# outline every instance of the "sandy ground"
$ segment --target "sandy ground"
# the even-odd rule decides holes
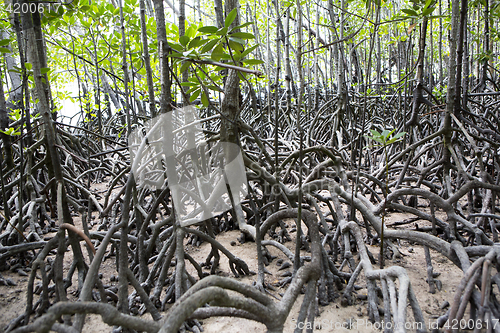
[[[425,256],[423,248],[402,241],[399,248],[404,256],[396,261],[387,260],[386,266],[395,265],[404,267],[407,271],[425,317],[426,323],[429,328],[437,317],[445,313],[446,309],[440,309],[440,305],[447,300],[451,302],[456,288],[460,281],[462,276],[461,270],[449,263],[448,259],[431,250],[434,271],[440,273],[438,279],[442,284],[442,289],[434,294],[428,293],[428,285],[426,281],[426,271]],[[365,301],[356,300],[354,306],[342,307],[338,298],[336,301],[324,307],[320,306],[319,311],[320,315],[315,320],[315,330],[327,332],[372,332],[377,330],[368,322],[366,305]],[[204,321],[205,332],[213,333],[220,332],[236,333],[265,332],[265,326],[245,319],[229,318],[211,318]],[[218,236],[218,240],[229,248],[233,254],[245,260],[251,270],[257,271],[256,247],[254,243],[246,243],[232,246],[228,244],[239,236],[239,232],[234,231]],[[285,333],[292,333],[298,324],[296,320],[303,298],[302,294],[296,302],[286,322],[284,329]],[[266,275],[266,281],[272,283],[282,273],[274,260],[267,268],[274,276]],[[199,249],[194,249],[193,257],[199,261],[203,260],[210,247],[206,244],[202,244]],[[408,313],[407,324],[415,326],[411,310],[408,306]],[[270,252],[280,258],[286,259],[284,255],[274,248],[269,247]],[[227,259],[221,257],[221,267],[224,271],[229,270]],[[252,276],[239,279],[244,282],[251,283],[257,280],[257,276]],[[378,252],[378,247],[369,245],[369,249],[377,258]],[[360,278],[356,284],[365,287],[364,279]],[[366,288],[357,291],[358,294],[366,294]],[[273,294],[286,291],[278,289]],[[285,243],[291,249],[292,243]],[[416,329],[409,329],[413,333]]]
[[[437,317],[445,313],[447,308],[441,310],[440,305],[447,301],[452,302],[456,286],[460,283],[462,272],[447,259],[441,255],[431,250],[434,272],[440,273],[438,279],[442,284],[442,289],[434,294],[428,292],[427,278],[424,249],[420,246],[403,241],[398,244],[403,257],[394,261],[386,260],[386,266],[397,265],[406,269],[425,317],[427,328],[431,328]],[[370,332],[378,331],[368,321],[366,305],[365,301],[356,299],[354,306],[342,307],[338,299],[328,305],[319,307],[319,316],[315,320],[315,331],[326,332]],[[0,286],[0,333],[11,320],[22,314],[25,310],[27,277],[15,272],[1,272],[5,278],[10,278],[18,285],[14,286]],[[234,318],[221,317],[207,319],[202,321],[205,333],[219,332],[242,333],[265,332],[265,326],[249,320]],[[255,243],[251,242],[241,244],[237,241],[240,231],[230,231],[217,236],[217,240],[236,256],[244,260],[252,271],[257,272],[257,257]],[[84,332],[92,333],[111,331],[111,327],[103,323],[98,315],[87,316]],[[117,284],[111,277],[117,275],[114,256],[104,262],[101,268],[104,284],[113,285]],[[291,333],[297,326],[297,317],[303,297],[301,294],[291,311],[284,328],[284,333]],[[197,262],[204,262],[210,250],[210,245],[205,243],[198,247],[186,245],[187,252],[191,254]],[[284,272],[279,270],[275,259],[267,268],[273,275],[266,275],[266,283],[272,283],[281,279],[280,274]],[[226,276],[232,276],[227,259],[222,253],[219,274]],[[401,221],[408,217],[403,214],[391,213],[386,221],[389,226],[397,221]],[[77,284],[76,276],[68,292],[69,300],[76,300],[75,293]],[[407,322],[410,333],[415,331],[411,309],[408,306],[408,313]],[[366,294],[364,279],[361,275],[356,284],[364,288],[357,291],[358,294]],[[250,284],[257,280],[257,275],[239,278],[240,281]],[[268,247],[271,253],[287,261],[285,255],[273,247]],[[64,266],[66,273],[69,268],[72,259],[67,251],[64,262]],[[367,246],[374,256],[378,257],[378,246]],[[186,267],[193,276],[198,277],[193,267],[187,262]],[[272,294],[280,298],[279,293],[283,293],[285,289],[278,289]],[[415,229],[415,222],[400,227]],[[285,245],[293,251],[293,243],[288,241]],[[77,217],[75,221],[77,225],[82,222]],[[294,221],[288,221],[289,225],[293,225]],[[418,225],[426,225],[421,220]],[[100,185],[96,190],[103,191]],[[301,323],[307,327],[310,323]],[[36,279],[35,284],[41,280]],[[39,297],[35,295],[35,301]]]

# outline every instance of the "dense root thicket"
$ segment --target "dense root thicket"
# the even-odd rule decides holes
[[[164,0],[139,1],[139,11],[131,0],[114,4],[66,2],[64,15],[30,10],[3,17],[2,23],[11,24],[12,39],[1,34],[1,50],[11,85],[0,82],[0,127],[12,129],[1,133],[0,269],[28,275],[24,313],[10,321],[6,332],[82,332],[88,314],[98,314],[118,332],[201,332],[200,319],[218,316],[241,317],[264,324],[270,333],[281,332],[296,300],[301,300],[297,323],[308,323],[307,332],[312,331],[318,307],[337,302],[346,307],[356,303],[355,289],[366,286],[366,310],[371,323],[386,323],[384,332],[404,332],[409,318],[420,324],[418,331],[428,330],[408,273],[398,263],[401,239],[424,247],[430,293],[439,292],[430,254],[439,253],[463,272],[462,280],[449,300],[449,311],[437,320],[440,327],[453,332],[453,324],[468,316],[476,325],[500,332],[500,248],[498,239],[500,212],[500,96],[493,38],[499,3],[457,1],[413,1],[411,11],[393,3],[390,12],[404,12],[410,16],[390,20],[379,2],[366,1],[366,13],[357,15],[346,1],[317,3],[315,12],[302,7],[304,1],[288,2],[284,9],[278,0],[266,3],[266,23],[275,18],[276,38],[266,31],[267,51],[260,45],[258,25],[257,13],[248,5],[244,16],[237,0],[214,0],[215,26],[186,26],[186,1],[179,1],[178,28],[165,22]],[[205,214],[212,202],[201,195],[190,203],[183,182],[197,180],[193,187],[210,187],[205,158],[234,160],[229,148],[218,155],[215,148],[221,141],[241,148],[248,193],[242,200],[228,187],[227,203],[233,208],[187,226],[181,222],[180,201],[189,209],[197,204]],[[184,128],[201,127],[204,155],[196,156],[196,149],[178,152],[171,137],[156,138],[147,124],[151,118],[173,114],[173,107],[194,103],[197,118],[186,114]],[[51,85],[60,69],[72,74],[78,82],[81,122],[75,126],[59,123]],[[150,156],[161,169],[145,171],[162,175],[156,187],[138,185],[130,134],[136,131],[143,134],[137,145],[148,148],[162,144],[162,154]],[[434,49],[426,53],[426,37],[433,26],[432,10],[451,17],[447,47],[439,40],[439,83],[434,78]],[[256,273],[217,238],[223,231],[240,229],[240,242],[254,242],[258,266]],[[381,28],[406,19],[407,40],[397,31],[386,60],[381,51]],[[390,212],[401,212],[421,225],[416,229],[388,227],[386,220]],[[289,260],[280,269],[293,268],[272,280],[265,274],[276,250]],[[249,76],[262,76],[261,71],[247,68],[251,54],[265,61],[266,87]],[[466,22],[484,7],[484,35]],[[205,243],[209,250],[203,263],[197,262],[188,248]],[[71,55],[53,67],[48,60],[47,44],[52,45],[49,56]],[[228,258],[230,276],[219,276],[221,259]],[[419,31],[417,59],[413,59],[412,30]],[[104,279],[104,269],[116,269],[111,286]],[[482,52],[470,54],[469,39],[483,48]],[[181,130],[168,121],[164,131],[169,135]],[[104,192],[91,191],[91,184],[109,184]],[[243,283],[240,277],[256,275],[254,285]],[[448,54],[448,69],[443,72],[443,54]],[[0,283],[10,286],[13,281],[0,275]],[[378,256],[373,254],[367,244],[379,246]],[[443,25],[440,17],[439,33],[443,39]]]
[[[339,301],[344,305],[352,304],[354,285],[363,276],[368,291],[367,308],[371,322],[391,322],[403,332],[409,302],[415,321],[423,323],[424,319],[407,274],[402,267],[384,265],[384,259],[399,256],[398,241],[403,239],[426,247],[429,290],[435,292],[429,248],[439,252],[463,271],[463,279],[451,301],[450,310],[438,320],[441,325],[464,316],[467,305],[472,319],[492,322],[500,318],[500,305],[494,284],[499,288],[500,248],[498,244],[500,173],[499,94],[468,95],[468,107],[451,115],[438,107],[426,110],[415,126],[406,127],[412,99],[400,95],[372,97],[350,94],[341,114],[336,94],[320,94],[318,109],[308,109],[300,127],[286,110],[287,95],[277,96],[282,104],[249,93],[243,97],[242,112],[236,123],[240,137],[250,190],[242,206],[245,222],[255,231],[242,233],[242,238],[257,242],[259,269],[256,287],[237,281],[237,277],[253,274],[245,262],[216,240],[216,234],[238,227],[238,214],[233,210],[189,227],[182,227],[176,223],[168,181],[158,190],[137,187],[131,172],[126,142],[117,135],[121,126],[119,117],[110,117],[102,126],[102,134],[97,134],[97,124],[87,123],[72,129],[55,123],[55,144],[61,163],[62,183],[53,174],[47,138],[40,132],[30,133],[36,141],[22,151],[20,139],[11,146],[14,165],[2,165],[2,218],[0,226],[0,269],[29,270],[28,288],[25,313],[11,322],[6,331],[23,332],[77,332],[82,330],[86,314],[98,313],[106,323],[128,330],[155,332],[200,331],[199,319],[215,316],[234,316],[262,322],[270,332],[281,332],[290,309],[301,292],[305,293],[297,321],[313,322],[317,306]],[[274,259],[267,250],[271,245],[282,251],[294,265],[293,274],[278,283],[288,288],[282,296],[275,295],[264,275],[265,265]],[[429,223],[417,230],[388,228],[383,221],[388,211],[404,212]],[[200,111],[208,144],[217,141],[221,117],[218,108],[213,105]],[[403,140],[379,147],[372,138],[364,136],[370,129],[382,132],[387,128],[407,132]],[[104,259],[115,255],[119,281],[118,288],[106,285],[101,279],[100,270]],[[185,251],[186,242],[196,245],[207,241],[212,247],[204,263],[198,263]],[[227,256],[234,278],[215,275],[221,255]],[[78,277],[78,302],[68,302],[67,290],[76,273]],[[102,197],[89,190],[89,183],[109,181],[109,187]],[[380,257],[375,259],[366,246],[367,242],[383,246]],[[295,254],[284,246],[293,231],[297,233]],[[63,256],[74,258],[65,277],[63,271]],[[193,265],[199,276],[190,276],[185,265]],[[154,320],[145,320],[135,316],[149,311]],[[273,102],[272,115],[264,112],[269,102]],[[292,230],[284,219],[296,219]],[[76,215],[82,222],[76,227],[72,220]],[[319,96],[315,94],[306,95],[306,102]],[[202,271],[202,265],[210,267],[210,275]],[[98,225],[98,231],[89,231],[89,225]],[[194,170],[179,170],[179,177]],[[320,203],[324,203],[329,211],[320,210]],[[72,213],[62,218],[68,206]],[[48,258],[55,250],[55,260]],[[129,283],[135,290],[128,292]]]

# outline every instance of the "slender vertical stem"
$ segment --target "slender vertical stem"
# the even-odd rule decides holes
[[[443,178],[447,183],[450,177],[451,143],[452,130],[451,129],[451,115],[454,111],[455,105],[455,97],[457,93],[456,88],[457,58],[457,41],[459,37],[459,30],[460,23],[459,19],[460,15],[460,0],[452,0],[451,3],[452,8],[451,19],[451,28],[449,46],[450,53],[448,69],[449,73],[448,89],[447,96],[445,114],[443,125],[444,132],[443,145],[443,157],[444,161],[443,168]],[[454,221],[450,221],[450,236],[451,240],[456,239],[456,225]]]
[[[4,212],[6,220],[10,220],[11,214],[5,189],[4,185],[3,166],[4,161],[2,152],[0,150],[0,181],[3,203]],[[3,86],[3,81],[0,77],[0,127],[5,128],[8,126],[8,120],[5,100]],[[8,144],[10,148],[10,137],[6,134],[2,133],[2,139],[4,146],[8,169],[13,167],[12,153],[9,154],[7,148]],[[2,71],[0,69],[0,75]],[[5,119],[1,118],[5,117]]]
[[[292,93],[291,89],[292,79],[292,74],[290,60],[290,8],[287,8],[286,13],[285,36],[285,65],[286,73],[285,77],[286,85],[286,92],[287,108],[286,113],[287,115],[291,114],[291,99]]]
[[[123,11],[122,0],[118,0],[119,4],[120,12],[120,25],[122,41],[122,67],[124,79],[125,105],[124,103],[127,125],[127,137],[131,132],[131,123],[130,112],[129,93],[128,82],[129,84],[128,70],[127,55],[126,48],[127,42],[126,44],[125,29]]]
[[[171,101],[171,82],[169,74],[170,69],[168,59],[169,48],[167,40],[164,9],[163,2],[162,0],[153,0],[154,6],[157,30],[158,48],[160,67],[161,94],[160,99],[160,113],[163,114],[172,110]]]
[[[127,183],[124,197],[122,217],[120,240],[119,248],[118,269],[119,275],[118,302],[117,306],[119,311],[126,314],[129,314],[128,293],[128,284],[127,271],[129,263],[128,262],[128,227],[130,216],[130,204],[133,187],[135,186],[134,174],[131,172]]]
[[[275,133],[274,138],[275,159],[275,163],[274,170],[276,179],[279,179],[279,120],[280,104],[279,100],[280,82],[280,69],[281,64],[280,49],[281,36],[280,35],[282,26],[281,23],[279,1],[277,0],[275,1],[276,17],[276,39],[277,61],[276,71],[275,78],[275,92],[274,96],[275,108],[274,112],[275,120],[274,129]],[[276,212],[279,208],[279,197],[276,197],[275,206]]]
[[[456,87],[455,89],[456,93],[454,104],[454,116],[460,117],[462,105],[461,101],[462,101],[460,92],[462,87],[462,67],[463,63],[464,43],[463,43],[466,30],[467,22],[467,10],[468,4],[467,0],[461,0],[460,20],[459,33],[457,44],[457,58],[456,62],[457,66],[456,75],[456,79],[455,83]]]
[[[442,88],[444,79],[443,76],[443,59],[442,54],[443,34],[443,28],[441,14],[442,16],[442,1],[438,1],[439,3],[439,17],[440,15],[439,22],[439,39],[438,43],[439,59],[439,79],[440,85]]]
[[[179,17],[178,15],[179,23],[179,37],[185,35],[186,28],[185,5],[185,0],[179,0]],[[186,106],[190,104],[189,99],[189,97],[187,93],[185,87],[181,86],[179,88],[184,92],[182,93],[183,99],[183,106]],[[182,72],[182,82],[187,82],[189,76],[189,72],[190,71],[186,70]]]
[[[302,217],[302,180],[303,146],[303,135],[301,123],[302,102],[304,91],[304,83],[302,63],[302,47],[303,49],[302,40],[302,13],[301,0],[296,0],[297,12],[297,52],[296,56],[299,81],[299,92],[297,100],[297,117],[296,121],[299,138],[300,147],[299,148],[299,166],[298,199],[298,210],[297,223],[295,256],[294,267],[295,272],[300,268],[300,257],[301,239],[302,231],[301,227]]]
[[[94,33],[92,28],[90,34],[91,32],[92,41],[94,48],[94,62],[96,79],[95,86],[96,91],[95,94],[95,103],[98,109],[97,108],[98,126],[98,132],[101,136],[103,134],[102,129],[102,115],[100,101],[100,82],[98,58],[97,47],[98,44],[96,38],[95,40],[95,36],[98,32]],[[97,139],[102,142],[100,138]],[[98,25],[96,25],[96,26],[98,30]]]
[[[387,149],[387,146],[384,141],[384,145],[385,169],[385,185],[386,187],[384,193],[384,203],[382,213],[382,219],[380,237],[381,240],[380,245],[379,261],[380,265],[380,269],[383,269],[385,264],[384,249],[384,234],[385,222],[386,206],[388,191],[389,191],[388,186],[389,178],[388,180],[389,168]]]
[[[147,35],[146,19],[145,12],[145,0],[139,0],[140,10],[141,37],[142,41],[144,57],[144,63],[146,71],[146,75],[148,90],[149,102],[149,106],[151,118],[154,118],[156,115],[156,109],[154,89],[154,84],[153,82],[151,65]]]

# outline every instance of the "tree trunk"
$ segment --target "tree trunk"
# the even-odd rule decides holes
[[[5,97],[3,87],[3,80],[0,79],[0,130],[5,131],[9,126],[8,111],[6,107]],[[11,144],[11,136],[6,134],[2,132],[0,134],[3,144],[5,153],[4,158],[7,166],[7,170],[13,169],[14,165]]]
[[[171,82],[169,74],[170,70],[168,60],[169,46],[168,46],[165,22],[165,18],[163,2],[162,0],[153,0],[156,20],[158,45],[158,49],[160,60],[161,84],[160,113],[163,114],[172,110],[171,101]]]
[[[140,10],[141,35],[144,53],[144,60],[148,90],[149,102],[150,115],[153,119],[156,115],[156,109],[154,89],[154,85],[152,76],[152,72],[150,60],[149,50],[147,36],[146,23],[146,19],[145,10],[146,12],[145,0],[139,0]]]
[[[415,126],[419,124],[418,119],[419,115],[418,111],[422,103],[429,105],[433,105],[423,96],[424,86],[424,69],[425,47],[426,46],[425,42],[427,30],[428,21],[427,17],[424,17],[421,27],[420,32],[419,48],[416,83],[416,86],[413,92],[413,96],[412,113],[410,119],[406,124],[406,126]]]

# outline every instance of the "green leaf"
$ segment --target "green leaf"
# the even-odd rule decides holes
[[[197,90],[197,89],[201,89],[199,88],[199,84],[196,85],[192,87],[188,90],[187,89],[186,94],[190,94]]]
[[[381,135],[378,131],[374,130],[370,130],[370,131],[374,137],[377,136],[375,137],[380,137]]]
[[[384,139],[387,139],[390,135],[390,131],[386,129],[381,133],[381,137]]]
[[[20,119],[21,117],[20,111],[21,110],[18,109],[14,110],[8,113],[10,114],[8,115],[11,120],[15,121]]]
[[[228,28],[226,27],[222,27],[224,28],[219,29],[215,34],[219,36],[223,36],[227,34]]]
[[[179,57],[183,57],[183,54],[178,52],[172,52],[169,56],[169,57],[174,58]]]
[[[190,39],[188,36],[184,35],[182,36],[180,36],[179,41],[180,42],[182,46],[186,46]]]
[[[17,68],[19,67],[14,67],[14,69],[8,70],[8,72],[17,73],[21,73],[21,70]]]
[[[244,41],[232,38],[231,36],[229,39],[229,46],[230,46],[232,50],[241,51],[239,52],[243,51],[243,45]]]
[[[32,64],[27,62],[26,61],[25,66],[27,70],[31,70],[32,68]]]
[[[8,48],[2,47],[0,47],[0,52],[3,53],[11,53],[11,52]]]
[[[244,63],[250,65],[256,65],[264,63],[264,61],[256,59],[247,59],[243,60]]]
[[[190,67],[191,63],[190,61],[186,61],[181,65],[180,72],[182,73],[188,69]]]
[[[21,133],[15,129],[11,127],[7,128],[9,129],[4,130],[0,130],[0,132],[1,132],[5,134],[10,136],[15,135],[20,135]]]
[[[422,13],[423,16],[427,16],[432,13],[435,9],[435,7],[431,7],[424,9]]]
[[[386,146],[390,145],[395,142],[398,141],[400,140],[398,140],[393,138],[385,142],[385,144]]]
[[[246,80],[247,73],[246,73],[239,71],[238,70],[238,75],[241,80]]]
[[[235,37],[242,39],[253,39],[256,37],[253,34],[244,32],[234,32],[236,33],[231,33],[230,36]]]
[[[403,12],[411,16],[418,16],[418,14],[415,10],[411,9],[402,9]]]
[[[229,40],[239,44],[244,45],[245,43],[245,41],[243,39],[231,36],[229,36],[228,40],[229,38]]]
[[[445,15],[432,15],[427,18],[429,19],[434,19],[443,18],[447,18],[447,16]]]
[[[225,20],[225,24],[224,24],[226,28],[230,28],[229,27],[235,19],[237,15],[237,8],[234,8],[227,16]]]
[[[9,44],[11,40],[9,39],[2,39],[4,40],[0,40],[0,46],[4,46]]]
[[[366,138],[370,139],[383,144],[383,141],[380,137],[370,136],[365,135]]]
[[[241,61],[241,53],[237,51],[234,51],[232,55],[232,59],[231,56],[229,59],[233,60],[233,62],[237,62],[236,63]]]
[[[217,75],[212,75],[210,76],[212,80],[212,81],[217,82],[221,80],[222,80],[222,75],[221,75],[215,74]],[[220,66],[216,66],[217,69]]]
[[[406,133],[407,132],[399,132],[401,133],[397,133],[393,138],[397,139],[404,136]]]
[[[219,39],[214,39],[212,40],[211,40],[202,48],[201,53],[205,53],[213,49],[213,48],[219,41]]]
[[[254,23],[255,22],[248,22],[244,23],[235,27],[232,29],[231,30],[231,31],[235,31],[236,30],[241,29],[250,25]]]
[[[196,89],[190,97],[190,99],[189,99],[191,103],[198,97],[201,91],[201,88],[197,88],[199,89]]]
[[[45,74],[49,72],[50,70],[50,68],[41,68],[41,74]]]
[[[190,37],[190,39],[194,38],[196,34],[197,28],[196,30],[195,26],[192,25],[186,29],[185,35],[189,37]]]
[[[201,95],[201,101],[204,107],[208,107],[209,106],[209,102],[208,98],[205,93],[204,90]]]
[[[210,34],[214,33],[218,31],[218,28],[214,26],[203,26],[198,29],[199,32],[204,33],[210,33]]]
[[[197,37],[193,39],[189,42],[188,49],[190,49],[198,47],[202,45],[207,42],[208,42],[208,39],[201,39],[201,37],[197,36],[199,37]]]
[[[219,44],[213,51],[211,55],[211,58],[215,61],[219,61],[222,57],[224,54],[224,52],[222,44]]]
[[[0,132],[1,132],[7,135],[10,135],[11,131],[12,133],[13,128],[9,128],[5,130],[0,130]]]
[[[176,51],[181,52],[183,51],[183,49],[182,45],[175,43],[170,43],[169,46]]]
[[[207,88],[214,91],[223,92],[223,88],[222,90],[220,87],[212,85],[208,85]]]
[[[240,57],[242,58],[246,56],[247,55],[258,47],[258,45],[255,45],[251,47],[246,49],[247,50],[243,51]]]

